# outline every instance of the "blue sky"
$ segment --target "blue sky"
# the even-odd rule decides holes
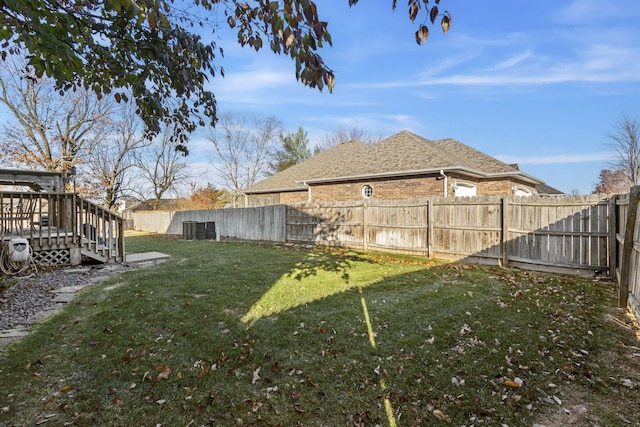
[[[317,0],[319,16],[328,22],[334,45],[321,50],[321,55],[336,74],[336,86],[333,94],[305,87],[295,79],[293,62],[287,57],[240,47],[226,31],[217,32],[218,42],[226,54],[219,64],[225,69],[225,77],[212,79],[211,88],[217,96],[219,112],[236,111],[278,116],[289,133],[300,127],[307,131],[312,145],[339,129],[362,128],[370,135],[387,137],[404,129],[430,139],[453,138],[508,163],[518,163],[522,170],[565,192],[591,193],[597,182],[600,170],[610,166],[613,155],[609,138],[622,114],[640,118],[640,4],[637,0],[511,1],[505,2],[441,0],[440,8],[452,13],[451,31],[445,37],[437,24],[432,28],[428,42],[422,46],[415,44],[414,35],[418,22],[412,24],[407,17],[405,2],[399,2],[396,12],[391,11],[391,0],[362,0],[350,9],[347,0]],[[196,165],[210,162],[207,146],[196,137],[192,142],[192,162]]]

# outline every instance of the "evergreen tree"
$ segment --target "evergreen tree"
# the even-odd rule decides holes
[[[305,161],[313,155],[308,147],[309,139],[306,131],[299,127],[298,131],[285,136],[281,136],[282,147],[280,149],[276,150],[273,156],[273,160],[269,165],[270,169],[270,174],[273,175],[301,162]]]

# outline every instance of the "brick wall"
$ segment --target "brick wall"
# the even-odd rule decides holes
[[[378,200],[396,200],[440,196],[444,196],[444,181],[433,177],[422,177],[381,180],[372,180],[343,183],[317,184],[311,186],[312,200],[317,202],[340,201],[351,201],[363,199],[362,190],[365,185],[370,185],[373,189],[373,194],[371,199]]]
[[[292,204],[296,203],[307,202],[309,197],[308,189],[303,191],[287,192],[280,193],[280,202],[283,204]]]
[[[514,186],[521,188],[528,188],[532,193],[535,191],[535,187],[513,179],[511,178],[502,178],[486,179],[470,178],[465,176],[454,174],[449,175],[449,182],[452,187],[457,182],[475,184],[477,187],[477,196],[491,196],[514,195]],[[448,195],[453,196],[454,192],[451,186],[450,190]]]
[[[315,184],[311,185],[311,197],[314,202],[353,201],[364,199],[362,190],[365,185],[370,185],[373,189],[372,200],[401,200],[418,198],[439,197],[444,196],[444,185],[445,181],[441,176],[433,175],[426,177],[408,177],[393,179],[368,180],[340,183]],[[448,197],[454,195],[453,185],[459,182],[477,185],[477,196],[514,195],[513,187],[517,186],[534,190],[532,186],[514,180],[510,178],[492,179],[480,179],[454,174],[447,174],[447,181],[448,186],[447,193]],[[252,207],[274,204],[291,204],[309,201],[308,190],[301,191],[251,195],[247,195],[247,206]]]

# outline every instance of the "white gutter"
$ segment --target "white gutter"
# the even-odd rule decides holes
[[[308,196],[308,202],[310,202],[312,201],[311,188],[309,184],[308,185],[306,181],[303,181],[302,184],[307,188]]]
[[[444,170],[440,170],[438,174],[444,178],[444,197],[447,197],[448,195],[448,178],[446,174],[445,176]]]
[[[394,171],[371,174],[325,178],[316,178],[303,181],[306,183],[327,183],[343,181],[351,181],[376,178],[397,177],[415,175],[421,175],[434,173],[439,174],[445,170],[441,169],[423,169],[421,170],[399,171]],[[518,177],[533,184],[545,182],[521,171],[511,172],[487,173],[474,169],[463,166],[446,167],[447,172],[458,172],[470,176],[478,178]],[[302,183],[300,180],[295,182]]]

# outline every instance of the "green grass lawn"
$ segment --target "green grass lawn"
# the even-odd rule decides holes
[[[590,396],[590,411],[604,427],[640,423],[638,372],[621,369],[622,351],[639,343],[622,312],[616,311],[613,283],[488,267],[438,263],[420,258],[350,252],[310,250],[250,244],[174,240],[160,236],[127,237],[127,250],[161,251],[172,256],[171,261],[149,268],[128,272],[80,293],[59,315],[36,327],[30,335],[10,346],[0,361],[0,425],[51,425],[176,426],[233,425],[278,426],[405,426],[420,425],[531,426],[566,408],[576,396]],[[612,314],[622,320],[610,321]]]

